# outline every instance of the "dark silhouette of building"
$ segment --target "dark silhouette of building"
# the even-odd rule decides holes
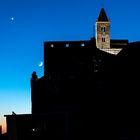
[[[0,124],[0,136],[2,133],[2,126]]]
[[[7,134],[5,132],[3,135],[2,130],[2,126],[0,124],[0,140],[7,140]]]
[[[110,23],[103,8],[102,8],[97,22],[98,30],[96,30],[96,38],[91,38],[90,40],[76,41],[66,41],[44,42],[44,76],[39,79],[35,71],[32,73],[31,82],[32,114],[27,114],[19,115],[15,114],[11,115],[6,115],[7,121],[7,131],[9,140],[24,140],[28,138],[36,140],[45,139],[52,140],[59,139],[63,140],[96,139],[117,139],[115,140],[124,139],[140,139],[139,102],[139,83],[140,73],[139,63],[140,57],[139,55],[140,49],[139,50],[140,42],[129,43],[128,40],[110,40],[109,27]]]

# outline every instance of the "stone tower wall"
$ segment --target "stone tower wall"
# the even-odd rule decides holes
[[[98,21],[96,23],[96,47],[100,49],[109,49],[110,47],[110,22],[108,21],[104,22]],[[102,28],[106,28],[104,29],[102,31]]]

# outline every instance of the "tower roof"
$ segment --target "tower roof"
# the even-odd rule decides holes
[[[104,8],[102,8],[99,15],[98,20],[99,21],[110,21],[108,19],[105,11]]]

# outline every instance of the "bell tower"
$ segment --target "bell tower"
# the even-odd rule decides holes
[[[95,28],[96,32],[96,46],[97,48],[102,50],[103,49],[110,49],[110,23],[109,19],[108,19],[105,11],[104,8],[102,8],[99,15],[98,19],[96,21],[96,30]]]

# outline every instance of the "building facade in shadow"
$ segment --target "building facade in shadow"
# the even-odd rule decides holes
[[[45,139],[52,140],[59,139],[64,140],[91,139],[140,139],[139,122],[139,100],[138,96],[139,92],[139,82],[135,81],[140,78],[139,69],[139,52],[140,42],[129,43],[128,40],[110,40],[110,22],[103,7],[96,22],[96,38],[93,37],[89,40],[75,41],[66,41],[44,42],[44,75],[39,79],[36,72],[32,72],[31,83],[31,90],[32,110],[32,114],[20,114],[6,115],[7,123],[7,131],[9,140],[24,140],[29,138],[35,140]]]

